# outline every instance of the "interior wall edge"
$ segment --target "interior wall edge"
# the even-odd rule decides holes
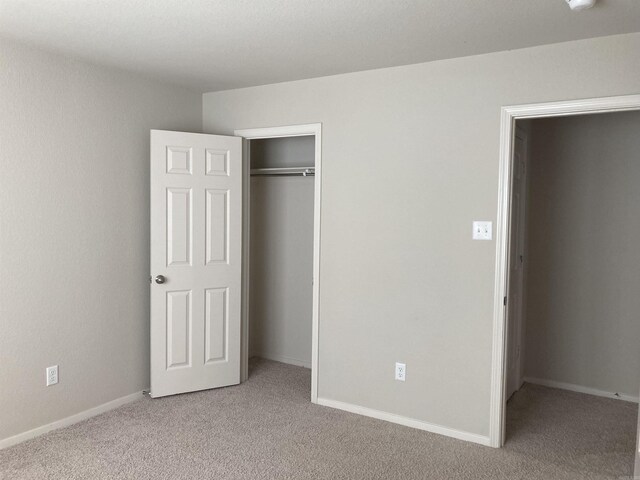
[[[580,393],[626,401],[636,403],[640,403],[640,397],[617,392],[609,392],[588,387],[569,383],[546,379],[543,379],[531,377],[524,377],[524,382],[537,385],[565,390]]]
[[[278,362],[311,369],[312,363],[309,361],[302,360],[295,358],[278,354],[274,354],[261,352],[251,354],[252,357],[257,357]]]
[[[4,439],[0,439],[0,450],[7,448],[37,437],[57,429],[64,428],[109,411],[132,402],[142,399],[145,391],[149,391],[148,386],[145,390],[124,396],[103,404],[86,410],[56,421]]]
[[[486,446],[490,446],[490,437],[447,427],[404,416],[378,410],[332,399],[318,397],[318,405],[336,409],[385,421],[437,434]]]

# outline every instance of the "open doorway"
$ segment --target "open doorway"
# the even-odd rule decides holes
[[[321,188],[321,124],[239,130],[234,133],[245,138],[244,183],[243,286],[242,381],[249,377],[249,364],[255,366],[261,362],[272,361],[310,369],[311,401],[317,403],[317,366],[319,271],[320,208]]]
[[[611,476],[632,476],[636,446],[640,356],[637,343],[640,338],[640,253],[636,247],[640,229],[640,156],[640,111],[615,111],[597,114],[514,119],[510,178],[505,290],[505,340],[503,380],[503,440],[507,449],[531,448],[531,440],[537,443],[536,455]]]

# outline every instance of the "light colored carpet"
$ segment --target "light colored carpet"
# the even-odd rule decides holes
[[[615,478],[631,475],[635,437],[637,405],[619,401],[527,385],[510,400],[508,424],[509,439],[506,448],[497,450],[316,405],[309,403],[310,373],[307,369],[261,360],[252,362],[250,380],[239,386],[154,400],[147,398],[67,428],[59,430],[0,452],[0,479],[376,479],[592,479]]]

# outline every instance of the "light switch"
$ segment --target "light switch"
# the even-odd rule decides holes
[[[473,240],[492,240],[492,222],[488,221],[473,221]]]

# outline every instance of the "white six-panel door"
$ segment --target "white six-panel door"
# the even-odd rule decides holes
[[[151,397],[156,397],[238,384],[240,379],[241,312],[242,199],[242,138],[235,137],[151,130],[151,347]]]
[[[507,350],[507,374],[506,399],[510,398],[512,394],[520,388],[522,381],[522,347],[524,323],[523,301],[524,297],[524,251],[526,228],[527,162],[527,134],[521,129],[517,127],[514,141],[513,164],[513,182],[511,207],[512,211],[511,224],[511,237],[509,265],[509,278],[507,328],[508,335]]]

